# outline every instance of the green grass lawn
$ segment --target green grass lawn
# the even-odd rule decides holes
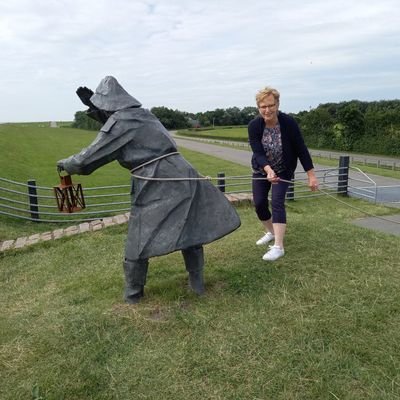
[[[177,253],[151,259],[144,301],[135,307],[122,302],[123,281],[122,260],[127,227],[123,225],[40,244],[18,251],[10,251],[0,255],[0,296],[2,307],[0,322],[0,398],[4,400],[27,399],[108,399],[272,399],[276,400],[305,399],[398,399],[400,395],[400,302],[399,280],[400,238],[351,225],[350,220],[363,215],[329,198],[289,202],[288,207],[288,227],[285,257],[272,264],[260,260],[265,250],[254,245],[262,233],[252,207],[239,207],[242,225],[237,231],[205,247],[206,265],[205,274],[207,295],[200,299],[188,291],[182,256]],[[350,198],[349,203],[376,213],[388,213],[388,209]]]
[[[135,307],[122,302],[123,282],[122,263],[127,224],[0,253],[0,300],[3,308],[0,317],[0,400],[28,399],[43,400],[176,399],[261,400],[400,399],[400,237],[368,230],[350,223],[364,214],[330,197],[288,201],[288,227],[284,257],[273,263],[264,262],[261,258],[266,249],[254,245],[263,232],[251,206],[238,207],[242,225],[235,232],[205,247],[206,265],[206,296],[199,298],[187,290],[187,278],[180,253],[152,258],[143,302]],[[24,134],[19,127],[5,132],[0,124],[0,168],[22,181],[30,171],[49,185],[56,179],[55,162],[87,145],[96,133],[63,128],[59,129],[30,126]],[[237,176],[246,173],[248,169],[185,150],[184,155],[206,176],[223,170]],[[0,235],[19,234],[44,229],[41,224],[10,221],[1,217]],[[108,165],[89,177],[94,187],[100,180],[126,182],[126,172],[117,165]],[[387,215],[395,210],[354,199],[345,199],[346,203],[376,215]]]
[[[247,127],[240,127],[218,128],[206,130],[178,130],[179,135],[190,137],[208,138],[215,139],[215,138],[223,140],[235,140],[245,142],[247,142]]]

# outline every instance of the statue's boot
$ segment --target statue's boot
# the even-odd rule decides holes
[[[146,283],[146,280],[148,268],[148,259],[130,260],[125,259],[123,264],[124,268],[125,280],[125,294],[124,292],[125,301],[130,304],[135,304],[139,303],[141,299],[144,295],[144,287]]]
[[[203,295],[205,291],[204,284],[204,278],[203,274],[204,266],[204,255],[203,246],[197,247],[192,247],[182,250],[182,252],[184,259],[185,265],[189,275],[189,286],[195,293],[199,295]]]

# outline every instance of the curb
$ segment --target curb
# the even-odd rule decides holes
[[[19,249],[36,244],[36,243],[54,240],[87,232],[92,232],[100,230],[107,227],[127,223],[131,212],[126,213],[111,217],[107,217],[100,219],[75,225],[46,232],[18,238],[14,240],[10,240],[0,241],[0,252],[15,249]],[[237,194],[225,194],[226,198],[235,206],[252,202],[252,195],[247,193],[239,193]]]

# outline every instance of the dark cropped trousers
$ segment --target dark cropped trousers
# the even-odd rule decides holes
[[[266,178],[266,176],[258,173],[253,173],[252,188],[254,205],[256,213],[260,221],[268,221],[272,216],[272,223],[286,223],[285,197],[290,183],[279,181],[278,183],[272,184]],[[282,179],[289,180],[292,178],[292,174],[285,173],[278,174]],[[271,201],[269,201],[268,196],[271,190]]]

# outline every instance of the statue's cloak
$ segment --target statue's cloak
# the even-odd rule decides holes
[[[196,170],[178,153],[176,145],[169,133],[156,117],[149,110],[133,106],[113,113],[101,129],[93,143],[79,153],[63,160],[64,169],[71,174],[88,174],[105,164],[115,160],[138,176],[149,178],[144,180],[133,176],[131,189],[132,201],[125,257],[132,260],[157,256],[190,247],[209,243],[226,235],[240,226],[240,220],[236,211],[223,194],[208,180],[189,179],[200,177]],[[172,178],[172,180],[162,180],[162,178]]]

